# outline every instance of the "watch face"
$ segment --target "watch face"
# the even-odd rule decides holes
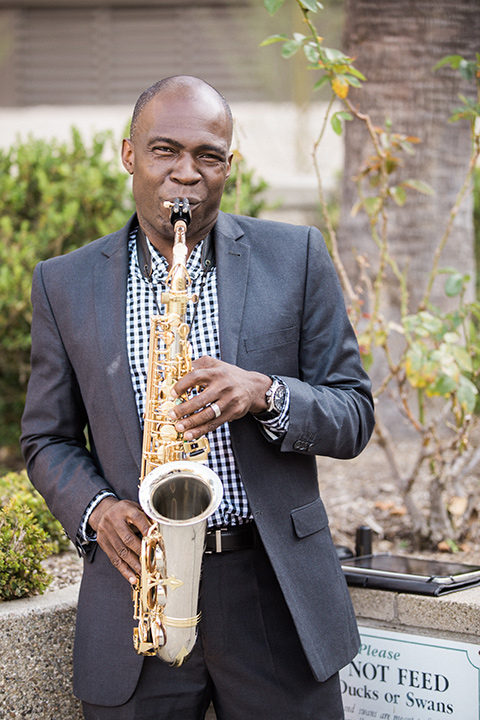
[[[277,412],[280,413],[283,407],[286,392],[286,388],[283,384],[279,384],[274,393],[274,407]]]

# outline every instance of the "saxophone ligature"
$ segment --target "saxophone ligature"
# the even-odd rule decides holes
[[[138,654],[155,655],[175,666],[180,666],[189,655],[195,644],[199,619],[198,598],[207,520],[220,504],[223,494],[222,484],[218,476],[205,465],[210,448],[206,436],[192,442],[185,441],[182,434],[177,432],[168,412],[177,404],[185,401],[187,396],[171,399],[170,390],[192,368],[191,347],[188,338],[190,329],[186,321],[187,303],[199,301],[197,297],[189,294],[190,279],[186,267],[187,250],[186,233],[190,218],[189,201],[177,199],[163,204],[171,210],[170,220],[174,228],[173,260],[161,301],[165,308],[164,314],[151,316],[147,386],[145,403],[142,462],[139,492],[139,503],[152,522],[149,532],[142,540],[141,573],[133,589],[134,619],[138,621],[138,627],[134,628],[134,647]]]

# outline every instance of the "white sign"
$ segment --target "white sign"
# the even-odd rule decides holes
[[[480,639],[478,645],[457,642],[436,638],[392,632],[381,629],[360,627],[361,643],[360,651],[353,661],[339,673],[346,720],[364,720],[369,717],[378,720],[441,720],[447,718],[458,720],[480,720]]]

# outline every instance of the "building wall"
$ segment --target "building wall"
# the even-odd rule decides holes
[[[293,65],[281,59],[279,53],[260,46],[260,41],[276,29],[259,0],[129,0],[75,0],[0,0],[0,106],[121,104],[133,102],[143,89],[162,77],[178,74],[196,74],[210,82],[232,100],[282,100],[291,98]]]
[[[231,103],[235,119],[235,146],[258,175],[269,183],[268,200],[280,206],[273,215],[297,222],[316,222],[316,184],[311,157],[311,149],[321,126],[324,104],[316,103],[307,110],[302,102],[309,94],[303,83],[304,67],[297,73],[295,63],[281,59],[278,46],[259,48],[260,41],[277,30],[289,32],[290,15],[284,15],[272,22],[259,0],[57,0],[0,0],[0,147],[8,147],[18,135],[68,139],[72,124],[80,129],[86,140],[99,130],[112,129],[120,144],[137,96],[159,78],[181,73],[197,75],[212,83]],[[321,164],[327,186],[332,186],[343,163],[343,142],[331,131],[321,149]]]

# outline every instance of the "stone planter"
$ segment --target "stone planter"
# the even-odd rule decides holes
[[[82,720],[81,704],[72,694],[72,655],[77,601],[80,583],[39,596],[0,603],[0,718],[15,720],[28,717],[38,720]]]

